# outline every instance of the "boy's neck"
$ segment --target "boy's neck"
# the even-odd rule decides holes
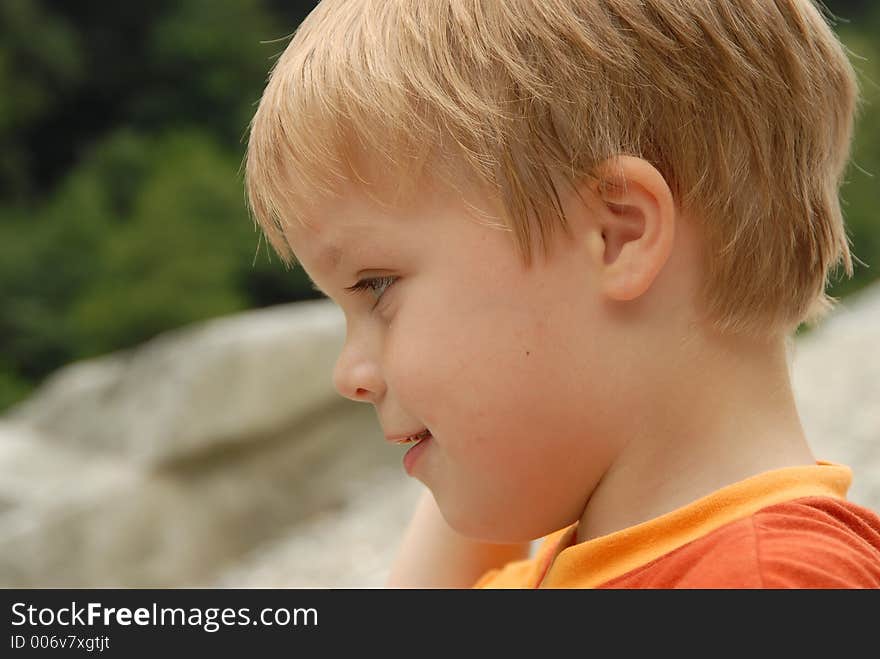
[[[576,543],[591,539],[656,518],[733,483],[766,471],[790,466],[815,464],[797,410],[791,386],[784,340],[762,346],[749,344],[740,339],[707,339],[703,338],[680,363],[669,382],[660,384],[653,397],[644,400],[640,414],[632,420],[630,436],[590,496],[578,525]]]

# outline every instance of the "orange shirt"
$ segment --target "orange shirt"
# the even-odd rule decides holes
[[[575,545],[577,523],[548,535],[534,556],[487,572],[475,583],[474,588],[880,588],[880,517],[872,511],[844,499],[853,475],[847,466],[821,462],[814,466],[791,467],[766,472],[726,487],[658,518]]]

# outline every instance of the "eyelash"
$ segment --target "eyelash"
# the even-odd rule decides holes
[[[345,288],[346,292],[353,293],[364,291],[375,291],[381,287],[382,291],[376,299],[376,303],[373,307],[374,310],[384,293],[395,281],[397,277],[389,276],[374,278],[368,278],[360,280],[353,286]],[[378,287],[373,285],[378,283]]]

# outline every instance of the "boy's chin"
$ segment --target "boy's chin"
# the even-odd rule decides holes
[[[446,509],[435,493],[435,500],[448,525],[456,532],[472,541],[496,544],[517,544],[533,541],[557,530],[537,526],[524,520],[517,520],[509,518],[509,511],[495,515],[478,515],[473,508],[462,510]]]

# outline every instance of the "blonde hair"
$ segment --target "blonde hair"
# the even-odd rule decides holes
[[[360,157],[371,161],[380,179],[410,191],[428,175],[452,184],[463,170],[501,200],[505,222],[527,264],[537,235],[542,243],[565,221],[554,180],[575,184],[616,154],[636,155],[652,163],[665,178],[681,211],[694,219],[703,242],[703,281],[698,302],[716,331],[760,336],[791,331],[801,322],[815,325],[837,302],[825,293],[830,271],[842,262],[851,277],[852,263],[838,196],[849,154],[859,91],[854,71],[819,7],[807,0],[323,0],[302,23],[272,71],[252,124],[246,157],[246,185],[251,211],[270,244],[288,266],[296,261],[282,233],[290,217],[307,222],[308,208],[322,195],[332,195],[346,179],[370,183],[356,167]]]

